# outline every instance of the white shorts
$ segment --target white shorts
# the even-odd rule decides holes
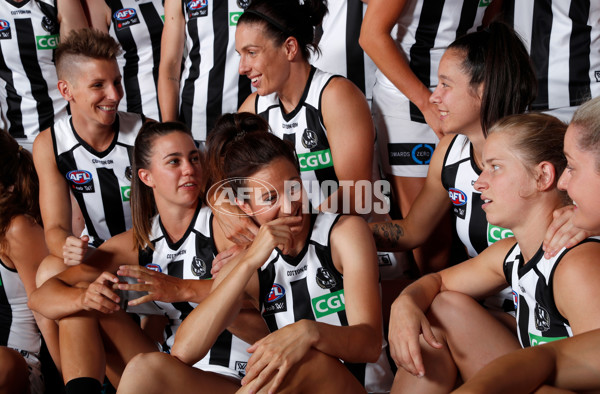
[[[377,134],[379,157],[383,173],[404,177],[426,177],[430,160],[434,150],[439,140],[436,134],[427,124],[411,120],[410,115],[410,101],[400,92],[396,88],[378,82],[374,85],[372,112]]]

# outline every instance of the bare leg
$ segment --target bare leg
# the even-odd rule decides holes
[[[28,367],[24,358],[16,351],[8,347],[0,346],[0,394],[24,394],[29,393],[29,384]]]
[[[452,239],[450,215],[448,213],[440,222],[427,240],[421,247],[413,249],[413,253],[417,266],[422,274],[438,271],[447,267]],[[402,177],[387,175],[387,179],[391,181],[392,186],[403,217],[406,217],[413,203],[424,185],[426,178],[416,177]]]
[[[321,352],[314,350],[310,350],[297,366],[293,369],[293,373],[289,373],[284,379],[278,393],[302,394],[331,393],[338,393],[351,394],[358,393],[365,394],[365,389],[359,382],[340,361]],[[238,394],[247,394],[252,387],[252,382],[238,390]],[[270,381],[257,392],[260,394],[267,393],[271,383]]]
[[[119,394],[139,393],[150,394],[155,393],[159,394],[166,393],[235,393],[241,385],[232,378],[201,370],[185,364],[176,358],[167,354],[157,352],[137,355],[127,364],[118,389]]]
[[[432,304],[427,316],[432,325],[437,339],[445,345],[442,349],[433,349],[422,340],[421,344],[426,372],[424,377],[418,378],[409,374],[403,370],[399,370],[396,376],[392,392],[397,393],[405,392],[416,393],[446,393],[452,390],[455,384],[456,370],[459,370],[463,379],[467,380],[489,362],[520,347],[515,335],[474,300],[470,297],[460,293],[446,291],[439,294]]]

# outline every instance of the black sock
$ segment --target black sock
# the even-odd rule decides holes
[[[102,390],[101,382],[93,378],[89,377],[81,377],[70,380],[65,386],[65,394],[101,394]]]

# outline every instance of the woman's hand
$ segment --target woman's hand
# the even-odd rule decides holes
[[[272,252],[276,247],[280,249],[283,254],[289,254],[293,248],[294,242],[294,233],[291,228],[297,226],[302,222],[302,217],[298,216],[288,216],[278,218],[261,226],[256,237],[245,256],[244,261],[248,261],[256,269],[260,268],[266,261]]]
[[[119,310],[120,308],[119,304],[120,298],[113,290],[113,285],[117,284],[119,280],[117,276],[108,272],[103,272],[96,280],[88,285],[86,290],[83,292],[81,301],[82,309],[89,311],[94,310],[104,313],[112,313]],[[79,285],[75,287],[83,287]]]
[[[235,243],[241,245],[247,245],[253,241],[258,231],[258,226],[250,218],[246,216],[236,204],[223,204],[219,205],[219,210],[213,209],[215,217],[226,238]]]
[[[247,364],[246,375],[242,380],[242,385],[250,387],[249,393],[256,393],[272,379],[272,383],[268,390],[269,393],[275,393],[283,381],[287,373],[303,358],[318,339],[318,329],[314,321],[306,320],[301,320],[295,323],[279,329],[253,344],[247,351],[252,354]]]
[[[184,291],[184,280],[137,265],[122,265],[117,272],[117,275],[129,277],[137,279],[137,283],[119,283],[118,288],[122,291],[130,291],[147,292],[148,294],[139,298],[128,301],[128,306],[136,306],[151,301],[174,302],[179,302],[186,298],[182,294]]]
[[[571,220],[574,214],[576,207],[572,205],[569,205],[556,210],[553,213],[553,220],[547,230],[543,244],[543,249],[545,252],[545,258],[550,258],[556,255],[563,247],[568,248],[575,246],[586,238],[592,235],[591,233],[580,229],[574,226]]]
[[[66,238],[65,244],[63,246],[63,254],[64,264],[69,266],[76,265],[81,263],[85,257],[88,250],[88,246],[89,236],[85,235],[80,238],[74,236],[70,236]]]
[[[246,249],[246,245],[241,245],[237,244],[225,250],[220,253],[213,259],[212,263],[211,274],[213,278],[217,276],[223,266],[230,262],[233,259]]]
[[[426,342],[434,348],[441,348],[442,344],[438,342],[433,333],[430,324],[422,310],[417,307],[412,301],[400,295],[392,304],[390,320],[389,336],[391,355],[396,364],[415,376],[424,376],[425,372],[421,353],[420,334],[422,334]]]

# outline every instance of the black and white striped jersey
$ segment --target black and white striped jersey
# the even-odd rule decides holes
[[[5,346],[34,354],[39,354],[41,343],[41,336],[37,326],[32,312],[27,305],[28,300],[26,291],[23,283],[16,269],[7,267],[0,259],[0,346]]]
[[[303,186],[313,206],[317,207],[338,189],[338,179],[333,166],[333,161],[321,110],[321,97],[330,80],[336,76],[317,69],[313,67],[301,99],[296,108],[292,111],[286,114],[280,103],[277,93],[273,93],[266,96],[257,96],[255,106],[255,113],[261,116],[269,123],[272,133],[284,140],[292,143],[298,156]]]
[[[438,84],[437,71],[440,60],[447,47],[457,38],[467,33],[475,31],[481,25],[485,11],[492,0],[407,0],[397,24],[392,31],[392,35],[398,46],[405,54],[411,69],[426,87],[434,88]],[[425,123],[423,116],[415,105],[410,102],[410,120]],[[377,70],[376,81],[391,88],[394,86],[383,73]]]
[[[86,230],[90,237],[90,244],[96,247],[109,238],[131,228],[130,187],[132,174],[131,161],[135,139],[145,119],[143,115],[131,113],[118,112],[114,125],[115,134],[111,144],[104,152],[98,152],[79,136],[73,126],[71,117],[65,117],[58,121],[51,129],[55,158],[59,172],[65,177],[70,190],[77,201],[85,220]]]
[[[590,98],[600,96],[600,2],[593,0],[563,0],[559,1],[543,0],[504,0],[505,18],[522,38],[531,58],[538,80],[538,95],[532,106],[532,110],[543,110],[577,106]]]
[[[364,52],[358,43],[363,17],[367,6],[360,0],[328,0],[328,12],[325,16],[321,25],[316,28],[316,35],[318,39],[318,45],[321,51],[320,55],[313,54],[310,62],[317,68],[327,72],[345,76],[357,86],[365,94],[367,99],[371,100],[373,86],[375,82],[375,75],[376,67],[374,63]]]
[[[218,252],[213,239],[213,215],[209,207],[199,207],[184,236],[178,242],[171,242],[166,235],[159,217],[154,217],[150,238],[155,250],[148,247],[139,253],[139,262],[142,266],[182,279],[211,279],[212,261]],[[204,365],[220,366],[233,371],[240,376],[245,375],[245,369],[249,356],[246,350],[250,345],[225,330],[220,335],[208,354],[193,366],[200,368]],[[166,339],[164,346],[167,350],[172,347],[176,331],[181,323],[198,304],[188,302],[167,303],[156,301],[155,303],[169,319],[169,324],[165,331]]]
[[[337,326],[348,326],[345,308],[343,277],[333,263],[330,245],[330,234],[340,216],[328,213],[320,213],[311,217],[312,228],[302,251],[296,257],[284,256],[276,248],[258,272],[260,287],[259,301],[262,314],[270,330],[274,331],[303,319],[307,319]],[[345,363],[349,370],[353,373],[369,392],[389,392],[393,378],[385,350],[387,344],[384,339],[381,355],[377,363],[357,364]]]
[[[16,138],[26,138],[32,143],[37,134],[53,125],[56,117],[66,114],[67,101],[62,98],[57,88],[57,78],[54,60],[54,51],[59,41],[59,27],[55,0],[28,0],[16,2],[6,0],[0,2],[0,104],[3,122],[11,135]]]
[[[157,93],[161,38],[164,18],[164,0],[105,0],[111,11],[111,24],[109,30],[110,35],[122,46],[123,52],[117,58],[122,77],[122,83],[124,90],[124,96],[119,105],[119,110],[129,112],[142,113],[151,119],[160,120],[160,113]]]
[[[246,76],[240,76],[238,72],[239,56],[235,51],[235,33],[238,19],[244,9],[240,5],[248,6],[249,1],[233,0],[210,1],[206,0],[182,0],[186,25],[185,31],[187,56],[185,57],[183,72],[181,78],[180,105],[180,119],[190,127],[195,140],[205,141],[208,131],[212,130],[217,118],[223,113],[236,112],[251,92],[250,81]]]
[[[507,281],[512,287],[515,306],[517,310],[517,318],[518,336],[522,347],[533,346],[573,336],[568,320],[560,314],[555,303],[553,289],[553,279],[556,268],[564,256],[570,249],[562,249],[554,258],[546,259],[541,246],[535,255],[528,262],[524,261],[518,243],[509,252],[504,261],[504,273]],[[600,237],[592,237],[581,242],[600,242]]]

